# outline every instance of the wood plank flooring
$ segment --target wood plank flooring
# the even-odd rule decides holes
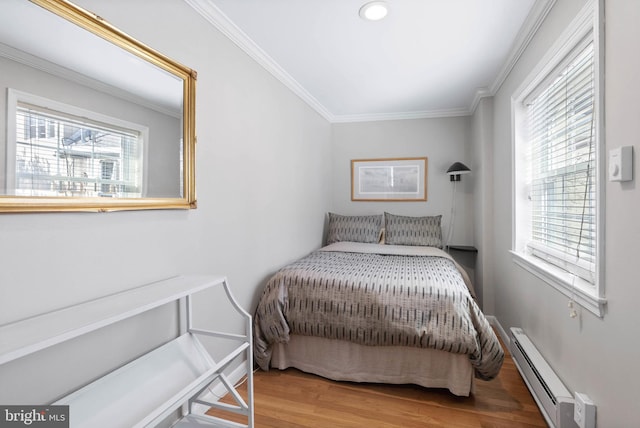
[[[393,427],[500,428],[526,428],[547,426],[539,410],[519,374],[511,358],[508,354],[498,377],[490,382],[477,380],[475,393],[468,397],[457,397],[445,390],[428,389],[413,385],[398,385],[364,384],[332,381],[293,369],[283,371],[273,370],[267,372],[257,371],[254,375],[255,428],[285,428],[302,427],[325,428],[344,427],[389,428]],[[246,423],[241,417],[224,415],[230,419]],[[241,395],[246,396],[246,384],[240,387]]]

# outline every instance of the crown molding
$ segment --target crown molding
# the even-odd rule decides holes
[[[208,0],[185,0],[186,3],[202,16],[223,34],[294,93],[298,96],[329,122],[333,122],[334,116],[314,97],[263,50],[245,33],[234,23],[214,4]]]
[[[506,61],[490,89],[491,93],[495,94],[500,88],[528,46],[557,0],[537,0],[527,17],[520,30],[515,40],[510,53]]]
[[[528,15],[520,30],[505,62],[491,86],[477,89],[469,108],[408,112],[400,112],[376,114],[336,115],[329,111],[246,34],[225,15],[218,7],[209,0],[183,0],[191,7],[252,58],[304,101],[319,114],[331,123],[361,122],[370,121],[453,117],[472,115],[483,97],[494,96],[500,88],[531,41],[549,12],[557,0],[537,0]]]
[[[331,123],[362,122],[369,121],[396,120],[464,116],[470,115],[470,111],[466,109],[436,110],[432,111],[399,112],[375,114],[336,115],[330,112],[314,97],[234,23],[210,0],[185,0],[186,3],[253,59],[309,105],[324,118]]]
[[[469,108],[469,114],[473,114],[475,111],[482,98],[494,96],[496,92],[492,92],[489,88],[483,87],[484,88],[479,88],[477,89],[471,104]]]
[[[468,116],[472,113],[466,109],[442,109],[444,110],[421,111],[399,112],[390,113],[372,114],[338,115],[333,115],[333,123],[363,122],[372,121],[400,120],[453,117]]]
[[[492,85],[488,88],[478,88],[469,109],[470,113],[473,114],[479,103],[482,98],[487,97],[494,96],[501,87],[541,26],[550,11],[555,4],[557,0],[536,0],[536,1],[524,22],[513,44],[509,54]]]

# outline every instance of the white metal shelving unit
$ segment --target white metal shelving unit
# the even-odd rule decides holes
[[[152,427],[163,421],[174,412],[181,411],[184,417],[174,426],[182,427],[253,427],[253,383],[252,328],[251,317],[236,301],[231,292],[226,277],[188,275],[175,277],[0,327],[0,364],[6,363],[174,301],[185,301],[186,323],[179,337],[123,366],[52,404],[69,405],[71,427]],[[192,295],[198,292],[216,286],[223,287],[228,299],[245,324],[245,335],[193,328],[192,319]],[[244,355],[247,380],[247,400],[243,399],[223,372],[231,362]],[[200,341],[199,335],[228,339],[239,343],[234,349],[219,361],[215,361]],[[245,415],[247,423],[243,424],[193,412],[194,403]],[[223,385],[236,401],[233,405],[206,401],[202,396],[213,382]]]

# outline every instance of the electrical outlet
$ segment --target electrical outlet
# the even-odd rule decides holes
[[[596,406],[586,394],[575,392],[574,419],[579,428],[595,428],[595,416]]]

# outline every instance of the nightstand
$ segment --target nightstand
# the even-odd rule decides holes
[[[464,252],[469,252],[476,253],[478,252],[477,248],[473,246],[461,245],[448,245],[446,248],[449,250]]]
[[[463,245],[449,245],[445,247],[445,249],[457,263],[463,267],[467,273],[475,289],[478,302],[482,307],[482,286],[475,281],[475,273],[476,261],[478,250],[475,246]]]

